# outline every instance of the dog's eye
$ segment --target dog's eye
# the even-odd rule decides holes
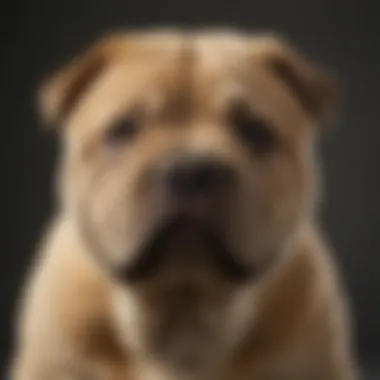
[[[236,130],[240,138],[243,139],[245,143],[247,143],[254,153],[260,154],[264,154],[270,152],[274,146],[276,141],[274,134],[269,127],[265,121],[257,117],[253,116],[249,113],[242,109],[236,109],[231,118],[231,122]]]
[[[137,121],[133,118],[124,117],[118,120],[111,125],[105,133],[104,140],[107,145],[113,146],[117,146],[126,142],[130,141],[138,132],[138,128]]]

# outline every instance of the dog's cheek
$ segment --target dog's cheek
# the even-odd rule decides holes
[[[302,165],[294,155],[285,157],[279,157],[277,165],[275,169],[274,182],[268,190],[271,196],[268,203],[272,206],[271,214],[272,222],[279,235],[284,235],[292,233],[296,227],[300,218],[304,213],[307,189],[306,188],[305,174]]]
[[[305,201],[304,193],[306,193],[304,168],[292,157],[278,155],[265,162],[253,163],[250,172],[246,172],[241,194],[237,202],[238,206],[234,218],[236,226],[232,229],[236,231],[233,237],[236,242],[238,250],[247,262],[258,262],[265,259],[270,252],[276,250],[294,231],[303,209]]]
[[[125,194],[121,181],[116,179],[121,177],[115,167],[109,167],[102,161],[100,157],[94,157],[91,162],[78,160],[73,160],[67,163],[64,173],[63,179],[64,183],[64,195],[66,207],[66,211],[79,225],[81,231],[91,231],[88,235],[97,237],[96,246],[101,245],[101,247],[95,247],[107,255],[118,254],[123,251],[123,240],[121,231],[125,230],[126,205]],[[86,239],[88,238],[87,234],[83,234]],[[91,240],[91,247],[95,244]]]
[[[86,220],[102,248],[102,253],[114,264],[126,265],[133,260],[141,242],[149,232],[155,219],[152,215],[152,205],[146,197],[142,197],[139,189],[142,169],[133,161],[127,164],[123,161],[119,164],[111,165],[100,165],[95,168],[90,168],[81,177],[82,182],[80,208],[82,213],[86,213]]]
[[[285,247],[296,235],[300,225],[304,223],[305,219],[309,218],[314,199],[314,181],[312,167],[312,161],[309,155],[301,155],[295,150],[290,154],[280,159],[277,167],[274,186],[271,187],[271,205],[272,209],[271,214],[272,231],[273,235],[272,240],[276,242],[278,247]]]

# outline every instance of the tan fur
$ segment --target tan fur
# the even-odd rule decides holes
[[[40,101],[44,117],[51,124],[59,124],[64,151],[59,170],[59,208],[45,237],[22,299],[14,359],[11,366],[11,380],[99,379],[107,380],[357,380],[355,362],[351,350],[348,311],[337,271],[314,221],[314,204],[318,197],[318,175],[312,148],[318,125],[335,107],[338,91],[326,74],[307,61],[287,43],[272,35],[251,35],[230,31],[205,31],[198,33],[155,30],[107,36],[42,86]],[[166,213],[158,202],[151,184],[151,169],[177,149],[212,155],[234,167],[239,177],[239,187],[226,208],[226,239],[246,265],[269,265],[261,278],[240,285],[232,284],[221,278],[199,258],[204,247],[196,242],[183,246],[179,237],[169,248],[181,259],[174,259],[161,271],[142,283],[119,283],[95,257],[91,243],[101,247],[109,262],[116,266],[134,261],[136,249],[149,235]],[[252,113],[267,121],[279,145],[266,158],[258,158],[249,153],[226,120],[226,113],[233,99],[247,101]],[[138,110],[140,134],[116,152],[105,149],[102,138],[113,122]],[[176,362],[190,351],[200,364],[195,371],[178,368]],[[83,235],[84,227],[92,230],[92,238]]]

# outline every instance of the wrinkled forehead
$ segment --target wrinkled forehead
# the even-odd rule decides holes
[[[198,118],[216,117],[238,102],[244,102],[256,113],[274,123],[281,125],[297,124],[294,119],[301,119],[302,115],[295,101],[287,90],[258,59],[260,53],[250,41],[234,35],[209,35],[205,34],[189,36],[164,34],[155,34],[151,36],[139,36],[131,40],[85,94],[75,118],[80,118],[81,124],[100,128],[119,116],[137,110],[144,112],[147,117],[164,119],[179,122],[187,117]]]

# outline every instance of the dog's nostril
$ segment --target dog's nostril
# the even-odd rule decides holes
[[[230,172],[224,164],[216,161],[210,160],[201,159],[197,160],[188,160],[178,161],[172,165],[167,174],[168,185],[174,196],[186,197],[205,194],[218,189],[220,187],[224,187],[229,182]]]

